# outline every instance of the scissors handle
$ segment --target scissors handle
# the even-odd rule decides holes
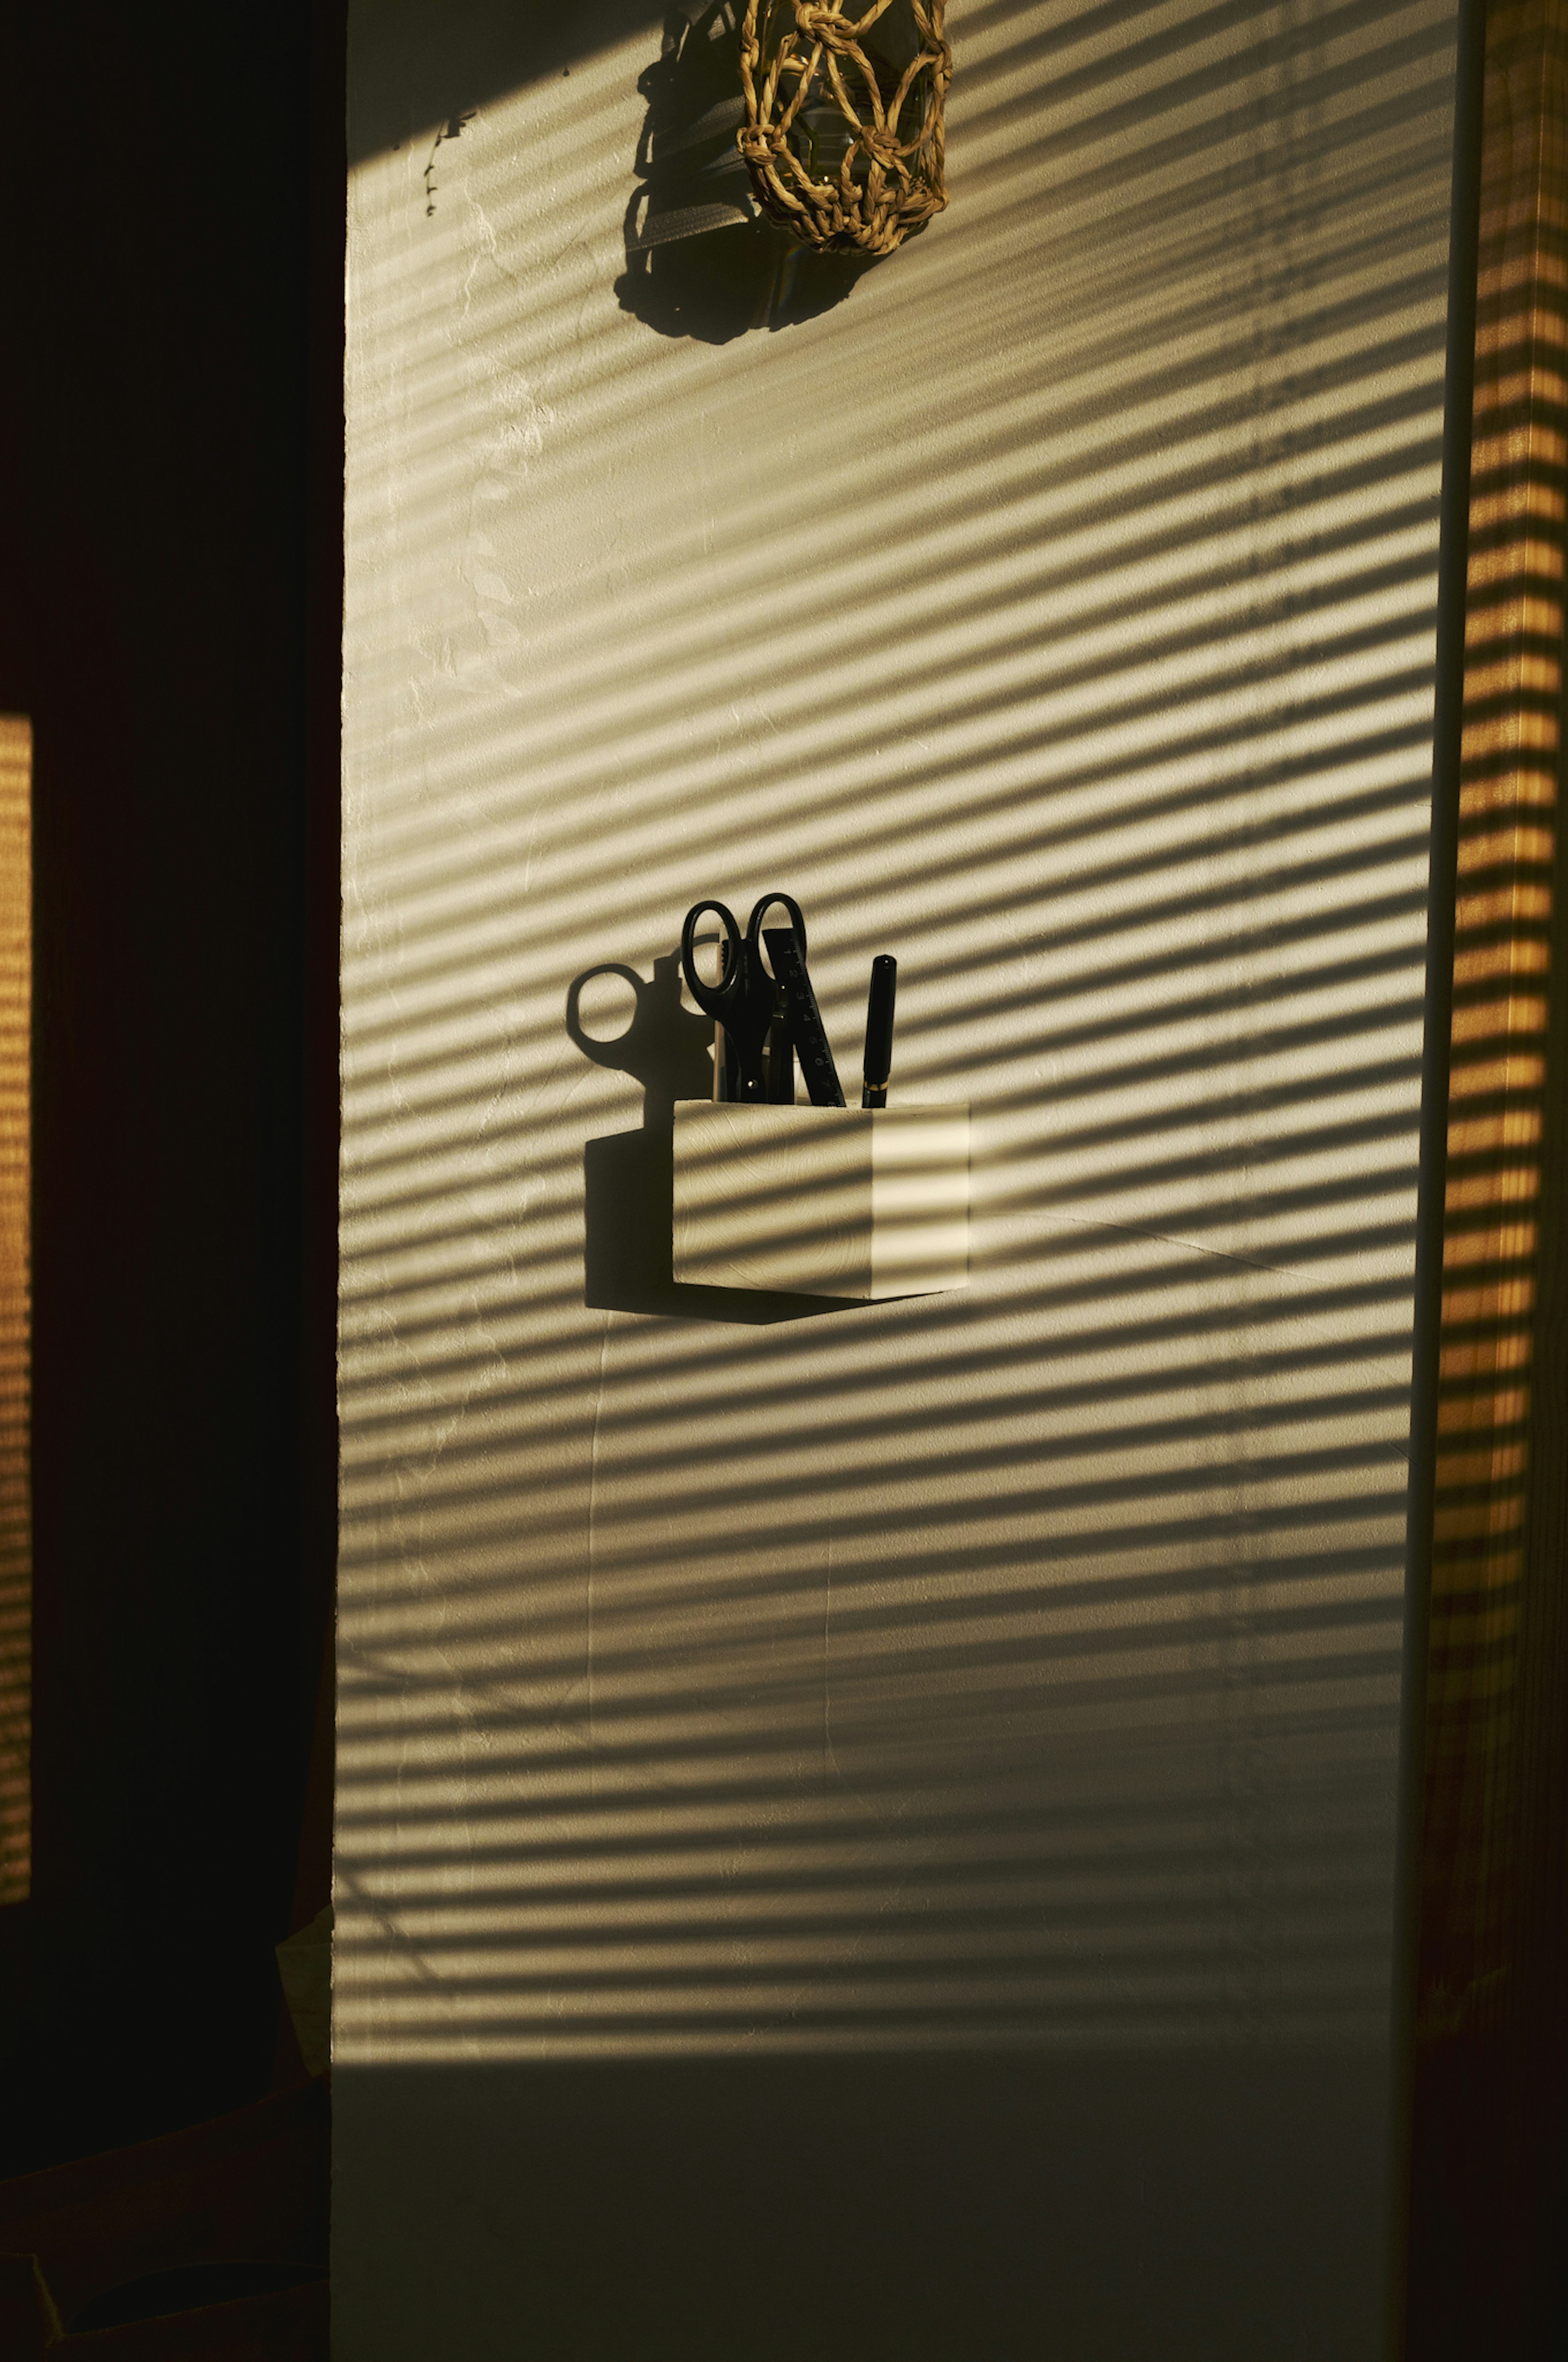
[[[727,906],[716,900],[704,900],[693,906],[684,920],[681,941],[681,964],[687,986],[698,1006],[714,1020],[724,1022],[732,1013],[745,988],[742,939],[736,920]],[[725,932],[727,954],[718,986],[710,985],[699,976],[696,955],[696,930],[698,920],[710,911],[719,919]]]
[[[791,896],[782,893],[770,893],[759,899],[751,911],[747,932],[747,942],[755,956],[762,941],[762,922],[770,910],[780,905],[789,913],[789,923],[795,933],[803,961],[807,954],[806,924],[798,904]]]

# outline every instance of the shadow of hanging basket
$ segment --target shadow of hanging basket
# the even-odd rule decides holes
[[[835,0],[750,0],[740,33],[744,120],[737,138],[758,203],[769,217],[804,245],[821,251],[886,256],[945,206],[945,102],[952,60],[945,37],[945,0],[870,0],[858,16]]]
[[[649,105],[636,159],[636,182],[625,221],[626,270],[615,289],[622,308],[663,334],[719,344],[755,329],[775,330],[816,317],[845,299],[875,257],[868,252],[815,252],[775,225],[760,208],[737,140],[746,123],[739,60],[739,27],[733,0],[687,0],[665,18],[660,58],[641,75],[638,87]]]

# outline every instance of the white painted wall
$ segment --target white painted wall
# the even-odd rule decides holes
[[[359,11],[353,105],[420,133],[360,162],[351,182],[342,1377],[343,1480],[335,2046],[341,2068],[1040,2046],[1155,2054],[1365,2045],[1375,2078],[1387,2008],[1452,83],[1449,4],[1103,8],[955,0],[950,212],[820,318],[717,344],[658,334],[616,301],[654,24],[494,90],[431,164],[441,10]],[[691,900],[780,887],[806,905],[818,991],[847,1075],[854,1075],[870,955],[899,955],[898,1090],[974,1107],[974,1278],[967,1293],[764,1324],[585,1305],[585,1148],[641,1124],[641,1090],[567,1038],[568,987],[607,962],[652,977]],[[601,1033],[620,1021],[603,978],[582,1007]]]

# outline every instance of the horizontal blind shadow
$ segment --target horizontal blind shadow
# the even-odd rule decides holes
[[[1452,9],[1376,2],[1190,11],[955,5],[948,214],[820,318],[717,348],[655,336],[614,301],[649,44],[627,42],[496,101],[444,149],[440,207],[425,215],[420,154],[367,159],[352,186],[345,757],[341,1585],[335,2039],[347,2060],[1383,2036],[1389,1970],[1453,83]],[[585,1301],[585,1150],[640,1133],[641,1091],[567,1038],[567,988],[611,962],[650,977],[700,895],[739,907],[781,885],[804,903],[825,1022],[850,1076],[873,953],[900,958],[895,1094],[972,1107],[972,1279],[956,1294],[759,1327],[590,1308]],[[816,1215],[762,1187],[746,1214],[809,1236]]]

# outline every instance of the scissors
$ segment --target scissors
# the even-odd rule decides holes
[[[740,1068],[740,1096],[742,1100],[762,1101],[767,1098],[762,1053],[778,1009],[779,987],[765,964],[760,938],[762,918],[777,904],[786,911],[805,958],[806,925],[797,902],[785,894],[771,893],[761,898],[752,909],[744,937],[732,912],[721,901],[701,900],[687,912],[682,930],[681,960],[687,985],[699,1007],[724,1028],[727,1041],[733,1044]],[[721,979],[710,986],[698,975],[695,946],[696,923],[707,912],[717,916],[724,930],[725,946]]]

